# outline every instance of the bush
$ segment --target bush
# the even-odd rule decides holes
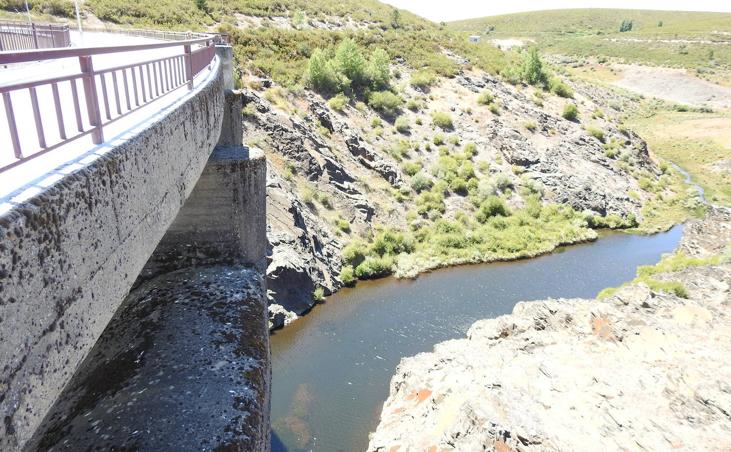
[[[409,99],[406,104],[407,109],[415,112],[419,111],[422,107],[421,103],[418,100],[414,99]]]
[[[437,79],[436,75],[434,72],[427,70],[421,70],[413,73],[411,77],[410,84],[414,87],[422,89],[428,88],[432,86],[436,83]]]
[[[534,133],[537,128],[537,124],[533,121],[528,121],[524,123],[524,127],[529,131]]]
[[[336,225],[340,231],[347,233],[350,233],[351,229],[351,227],[350,223],[346,220],[341,218],[336,221]]]
[[[375,110],[389,116],[393,116],[397,114],[403,102],[397,95],[390,91],[379,91],[371,94],[368,100],[368,104]]]
[[[434,145],[439,146],[444,145],[445,142],[445,138],[443,134],[439,133],[438,133],[434,135],[433,140]]]
[[[334,110],[339,112],[343,111],[344,107],[348,104],[349,100],[347,97],[342,94],[338,94],[330,99],[327,103],[330,108]]]
[[[343,262],[348,265],[355,267],[365,260],[365,257],[367,253],[366,247],[363,243],[358,241],[354,241],[349,244],[343,248],[342,252]]]
[[[483,105],[487,105],[491,104],[494,100],[494,97],[492,93],[488,90],[483,90],[479,95],[477,99],[478,104]]]
[[[433,112],[432,117],[433,123],[438,127],[444,130],[451,130],[453,127],[453,122],[451,117],[448,113],[440,112]]]
[[[565,98],[573,98],[574,94],[573,90],[570,87],[557,77],[550,78],[549,87],[550,91],[559,96]]]
[[[576,105],[572,103],[569,103],[565,105],[562,115],[563,118],[569,120],[569,121],[573,121],[577,120],[578,116],[578,109]]]
[[[312,297],[313,301],[318,302],[322,302],[324,299],[324,289],[321,287],[317,287],[313,292]]]
[[[412,176],[411,181],[411,187],[415,192],[420,193],[423,191],[431,189],[433,185],[433,181],[421,172],[418,172]]]
[[[628,19],[624,19],[621,24],[619,28],[619,32],[628,32],[632,30],[633,26],[633,21]]]
[[[356,281],[355,272],[353,267],[349,265],[344,265],[341,270],[339,278],[345,286],[352,286]]]
[[[499,103],[492,103],[491,105],[490,103],[489,110],[495,115],[500,115],[500,108],[498,104]]]
[[[466,144],[465,145],[463,149],[464,154],[470,158],[474,157],[477,153],[477,144],[471,142]]]
[[[497,216],[507,216],[509,215],[507,206],[503,200],[496,196],[489,196],[486,200],[481,203],[477,215],[477,219],[480,223],[484,223],[491,218]]]
[[[605,140],[604,132],[600,129],[595,127],[587,127],[586,132],[590,135],[598,140],[603,143]]]
[[[409,120],[407,117],[403,116],[399,116],[395,121],[394,125],[397,131],[404,134],[408,133],[410,129],[410,125]]]
[[[355,274],[358,279],[373,279],[387,276],[393,272],[393,260],[389,255],[384,257],[369,257],[355,268]]]
[[[403,233],[392,229],[386,229],[377,235],[371,247],[372,252],[380,256],[384,256],[388,255],[393,256],[403,253],[413,251],[413,244],[411,238]]]
[[[416,175],[422,168],[422,164],[415,162],[405,162],[402,166],[403,171],[404,171],[407,175],[412,176]]]

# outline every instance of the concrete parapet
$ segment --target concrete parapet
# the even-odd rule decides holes
[[[215,73],[206,84],[139,134],[96,152],[97,158],[0,216],[0,415],[3,419],[0,436],[0,450],[16,450],[24,446],[79,365],[101,334],[196,183],[220,135],[224,109],[223,80],[219,64]]]

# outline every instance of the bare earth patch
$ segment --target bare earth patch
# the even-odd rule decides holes
[[[612,84],[641,94],[679,103],[695,106],[707,106],[717,108],[731,108],[731,88],[724,87],[698,78],[690,74],[685,69],[678,69],[651,67],[635,65],[616,65],[621,71],[621,78]]]

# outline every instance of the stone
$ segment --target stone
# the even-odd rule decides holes
[[[434,351],[403,359],[396,372],[375,433],[371,435],[368,451],[419,450],[584,450],[671,450],[717,450],[731,447],[731,400],[730,394],[731,368],[731,289],[731,265],[728,261],[715,265],[692,267],[657,278],[681,281],[690,293],[687,299],[652,290],[643,284],[626,286],[611,297],[603,300],[561,299],[517,303],[511,315],[479,321],[470,328],[466,338],[436,344]],[[680,250],[698,258],[717,254],[731,243],[731,209],[714,207],[706,220],[693,222],[686,227]]]

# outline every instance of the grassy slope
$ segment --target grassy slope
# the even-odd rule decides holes
[[[685,44],[677,40],[708,40],[712,41],[731,40],[731,36],[717,33],[731,29],[731,13],[682,12],[600,9],[576,9],[532,12],[482,18],[456,22],[449,24],[451,29],[470,33],[485,33],[489,26],[495,29],[489,34],[497,38],[517,36],[535,40],[536,44],[546,51],[582,57],[601,56],[622,59],[629,62],[637,62],[668,66],[703,68],[731,68],[731,46],[726,44],[701,43]],[[619,33],[619,26],[624,19],[633,20],[633,28],[631,32]],[[650,39],[652,43],[632,41]],[[662,21],[662,27],[657,26]]]

